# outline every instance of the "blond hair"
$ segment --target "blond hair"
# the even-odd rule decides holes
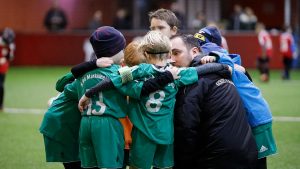
[[[162,57],[168,56],[171,50],[171,43],[169,38],[165,35],[158,31],[149,31],[145,36],[139,45],[139,51],[144,54],[145,53],[149,54],[155,57],[158,57],[162,59]]]

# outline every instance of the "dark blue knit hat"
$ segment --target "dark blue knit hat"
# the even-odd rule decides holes
[[[222,46],[221,45],[222,40],[221,35],[218,29],[216,28],[218,27],[212,26],[208,26],[204,28],[203,28],[197,33],[193,36],[198,39],[198,42],[200,46],[204,45],[204,44],[209,42],[217,44],[218,46]]]
[[[92,46],[97,57],[97,58],[104,57],[109,57],[113,56],[118,53],[125,48],[126,42],[126,41],[122,33],[114,28],[109,26],[102,26],[93,32],[90,38],[90,42]]]

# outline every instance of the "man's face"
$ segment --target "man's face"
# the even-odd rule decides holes
[[[166,21],[155,18],[152,18],[151,21],[150,26],[150,30],[155,30],[159,31],[168,37],[169,37],[169,38],[177,33],[177,29],[175,28],[171,28],[170,25],[168,25]]]
[[[189,67],[190,64],[193,59],[192,52],[191,50],[188,50],[182,39],[180,37],[176,37],[176,38],[171,39],[172,46],[172,50],[171,59],[173,61],[173,65],[177,66],[178,67]]]

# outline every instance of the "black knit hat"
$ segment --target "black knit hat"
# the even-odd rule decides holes
[[[92,46],[97,57],[97,58],[104,57],[109,57],[113,56],[118,53],[125,48],[126,42],[126,41],[122,33],[114,28],[109,26],[102,26],[93,32],[90,38],[90,42]]]

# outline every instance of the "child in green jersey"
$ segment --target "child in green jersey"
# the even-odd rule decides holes
[[[123,162],[124,136],[122,125],[118,119],[126,116],[127,108],[127,103],[126,98],[115,89],[111,89],[99,93],[91,98],[91,103],[86,111],[82,112],[82,116],[79,133],[79,152],[82,165],[85,168],[97,167],[100,168],[122,168]],[[120,32],[112,27],[104,26],[97,29],[90,38],[90,41],[96,54],[97,58],[104,57],[111,57],[115,63],[111,66],[106,68],[100,68],[92,70],[75,80],[75,82],[65,87],[64,92],[67,97],[79,99],[85,92],[108,77],[113,78],[120,67],[120,62],[123,57],[123,50],[125,46],[125,38]],[[114,105],[118,102],[118,106]]]
[[[56,86],[56,90],[61,93],[51,102],[47,111],[44,116],[43,120],[39,129],[43,135],[45,148],[46,158],[46,162],[62,162],[65,169],[81,169],[81,163],[79,157],[79,150],[78,135],[80,123],[81,116],[79,111],[77,107],[78,99],[70,99],[66,97],[63,91],[64,87],[75,80],[71,73],[68,73],[57,81]]]
[[[44,139],[45,153],[47,162],[62,162],[65,169],[81,169],[81,163],[79,157],[79,143],[78,136],[81,117],[80,113],[77,107],[78,102],[78,98],[70,98],[66,97],[63,91],[65,86],[71,83],[75,80],[74,76],[69,72],[57,81],[56,85],[56,89],[59,93],[56,97],[52,97],[48,102],[48,109],[45,114],[42,121],[41,125],[39,129]],[[108,58],[99,58],[97,66],[101,67],[107,67]]]

